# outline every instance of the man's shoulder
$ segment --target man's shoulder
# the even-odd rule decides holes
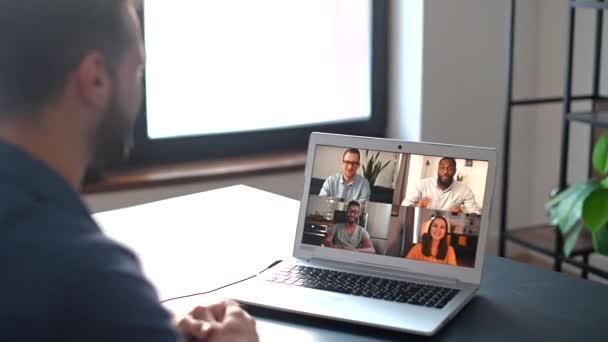
[[[342,179],[342,172],[338,172],[338,173],[331,175],[326,178],[324,183],[332,187],[337,186],[340,184],[340,180]]]
[[[74,269],[91,270],[108,266],[116,262],[124,263],[125,260],[132,261],[136,260],[134,254],[106,236],[92,219],[84,213],[80,214],[76,212],[58,210],[52,207],[38,205],[24,202],[19,206],[0,212],[0,225],[7,228],[0,230],[1,245],[12,245],[12,254],[36,254],[42,266],[42,261],[61,264],[66,270],[77,271]]]
[[[356,175],[355,173],[355,179],[357,179],[361,184],[365,184],[369,185],[369,181],[363,176],[357,173]]]
[[[10,218],[22,216],[21,212],[31,212],[37,205],[36,200],[31,195],[24,191],[14,184],[4,182],[0,182],[0,221]]]
[[[140,336],[134,340],[150,340],[148,335],[163,336],[164,340],[177,340],[168,316],[159,304],[158,294],[144,275],[139,262],[134,253],[108,237],[102,232],[93,220],[85,216],[81,217],[68,215],[59,219],[52,215],[45,216],[49,221],[43,224],[44,215],[39,215],[30,223],[39,224],[49,232],[44,234],[42,229],[30,229],[40,234],[21,235],[19,245],[12,248],[12,254],[20,258],[19,265],[22,269],[17,271],[10,277],[13,284],[8,286],[16,286],[18,280],[25,279],[26,283],[43,284],[44,289],[35,295],[41,310],[61,312],[72,326],[69,334],[93,334],[95,340],[123,340],[118,338],[122,336]],[[48,325],[54,324],[51,318]]]
[[[343,176],[343,172],[341,171],[338,172],[328,177],[327,179],[332,181],[335,182],[339,181],[342,177]]]
[[[120,272],[131,273],[139,275],[141,273],[139,261],[134,253],[127,247],[106,236],[93,221],[82,220],[73,222],[74,228],[72,231],[74,234],[68,242],[64,243],[59,246],[63,251],[69,255],[69,262],[75,267],[88,273],[97,273]]]

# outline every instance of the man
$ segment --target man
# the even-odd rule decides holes
[[[346,224],[335,224],[333,227],[329,228],[325,238],[323,239],[322,244],[327,247],[370,253],[376,253],[368,233],[363,227],[358,225],[358,221],[360,212],[360,204],[356,201],[350,201],[347,207],[346,218]]]
[[[177,341],[186,338],[193,341],[258,341],[253,319],[235,303],[229,300],[196,308],[173,326],[170,315],[163,309],[152,286],[144,277],[139,263],[133,253],[104,236],[81,200],[78,190],[86,166],[93,162],[107,162],[124,155],[130,145],[132,127],[140,106],[142,88],[143,48],[139,24],[134,7],[126,0],[0,0],[0,178],[0,268],[3,272],[0,290],[4,297],[0,317],[0,341]]]
[[[401,204],[404,206],[414,206],[439,210],[450,211],[456,213],[460,212],[481,214],[481,211],[475,200],[475,196],[468,186],[460,182],[454,181],[454,177],[456,172],[456,162],[454,158],[445,157],[439,161],[437,178],[430,178],[422,179],[416,187],[414,191],[408,192],[408,194]]]
[[[327,196],[335,198],[340,198],[347,202],[354,200],[358,201],[369,200],[370,196],[370,186],[368,181],[362,176],[357,173],[360,163],[360,153],[358,149],[350,148],[343,153],[342,162],[342,171],[326,179],[319,194],[321,196]]]

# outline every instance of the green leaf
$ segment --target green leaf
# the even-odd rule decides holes
[[[366,162],[362,163],[363,175],[368,181],[370,184],[370,186],[374,186],[376,180],[379,175],[391,162],[390,160],[385,162],[384,165],[382,160],[380,160],[380,150],[374,154],[372,152],[371,157],[368,158],[368,152],[366,149]]]
[[[608,189],[608,177],[604,178],[600,183],[600,186],[605,189]]]
[[[584,201],[582,214],[583,222],[590,230],[595,231],[605,227],[608,222],[608,189],[603,189],[599,188],[592,192]]]
[[[565,256],[569,256],[575,245],[578,239],[583,227],[581,221],[577,221],[573,228],[564,238],[563,252]]]
[[[566,198],[571,196],[575,193],[579,192],[581,188],[585,186],[588,182],[582,184],[574,185],[570,187],[563,190],[553,197],[547,202],[545,206],[547,210],[549,210],[551,206],[552,207],[556,206]]]
[[[604,227],[603,229],[599,229],[593,232],[592,235],[593,239],[593,243],[595,251],[599,253],[604,255],[608,255],[608,228]]]
[[[372,173],[373,162],[373,158],[367,161],[367,169],[368,170],[364,171],[366,178],[368,178],[370,174],[371,171]]]
[[[596,142],[593,153],[593,165],[596,170],[602,175],[608,174],[608,133],[606,133]]]
[[[590,180],[589,182],[574,186],[566,190],[558,195],[547,204],[549,215],[551,219],[551,223],[558,226],[564,235],[567,235],[573,227],[577,221],[581,220],[583,204],[584,201],[590,193],[599,187],[599,183]],[[559,201],[556,200],[558,197]]]

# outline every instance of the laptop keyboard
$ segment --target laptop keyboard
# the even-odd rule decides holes
[[[361,275],[298,265],[290,265],[283,267],[276,272],[264,277],[266,281],[342,293],[391,301],[442,309],[460,290],[442,287]]]

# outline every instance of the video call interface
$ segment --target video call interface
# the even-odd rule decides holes
[[[353,252],[366,253],[465,267],[474,267],[480,229],[481,215],[488,169],[488,161],[381,151],[329,146],[318,146],[315,155],[307,207],[302,243]]]

